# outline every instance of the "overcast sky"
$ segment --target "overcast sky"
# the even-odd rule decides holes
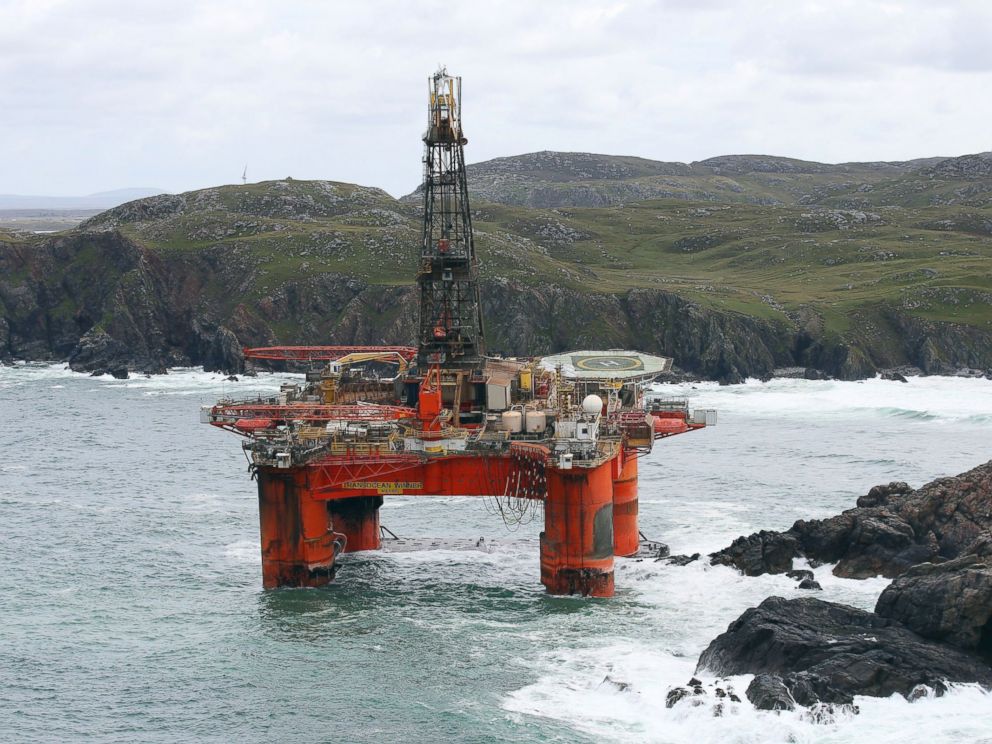
[[[419,181],[427,78],[441,62],[462,79],[469,162],[546,149],[622,154],[686,162],[729,153],[767,153],[830,162],[955,155],[992,149],[992,3],[987,0],[821,0],[639,0],[587,2],[580,0],[402,1],[150,0],[0,0],[0,193],[81,194],[135,185],[179,191],[237,181],[246,162],[250,181],[285,177],[339,180],[383,187],[396,196],[411,191]]]

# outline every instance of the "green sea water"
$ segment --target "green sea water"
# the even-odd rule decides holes
[[[334,585],[317,590],[261,591],[256,498],[237,437],[197,423],[199,406],[220,396],[278,387],[278,376],[233,383],[192,369],[125,381],[74,375],[57,366],[0,367],[0,525],[0,741],[215,742],[540,742],[976,741],[992,734],[992,697],[967,685],[938,700],[859,700],[861,715],[818,726],[797,714],[762,714],[745,702],[718,717],[710,704],[665,709],[664,694],[692,676],[699,651],[735,617],[770,594],[796,595],[795,583],[783,577],[746,578],[700,561],[681,568],[651,561],[617,560],[615,599],[549,598],[540,584],[536,540],[540,520],[511,532],[476,498],[391,498],[382,509],[382,523],[403,537],[487,538],[488,550],[439,549],[347,555]],[[707,552],[758,528],[786,528],[793,520],[836,513],[875,483],[906,479],[914,485],[968,468],[992,458],[992,382],[927,377],[908,384],[783,381],[726,388],[704,385],[669,390],[721,411],[718,427],[661,442],[641,464],[641,528],[679,552]],[[816,570],[825,598],[870,608],[886,582],[836,580],[827,566]],[[743,691],[747,678],[726,681]]]

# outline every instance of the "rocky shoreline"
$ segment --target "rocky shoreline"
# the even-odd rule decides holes
[[[806,706],[818,716],[837,713],[837,706],[856,714],[855,695],[886,696],[899,693],[911,701],[927,694],[942,694],[950,683],[971,683],[992,690],[992,465],[992,460],[957,476],[938,479],[916,490],[901,481],[874,487],[852,509],[825,520],[799,520],[786,532],[763,531],[736,539],[730,546],[709,556],[711,564],[729,566],[751,576],[767,573],[787,573],[797,579],[809,578],[793,568],[793,559],[803,557],[812,565],[835,563],[833,574],[853,579],[880,575],[895,579],[880,595],[873,612],[808,597],[788,599],[773,596],[745,612],[708,645],[700,657],[696,671],[719,675],[756,674],[745,695],[758,708],[781,711]],[[671,705],[686,696],[706,693],[691,686],[669,692]]]

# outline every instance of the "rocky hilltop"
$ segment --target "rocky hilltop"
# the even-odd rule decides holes
[[[490,348],[506,354],[536,354],[583,346],[628,347],[672,355],[683,370],[729,383],[791,367],[851,379],[905,364],[929,373],[992,369],[992,212],[986,202],[987,155],[923,161],[829,165],[765,156],[731,156],[688,164],[572,153],[539,153],[469,166]],[[47,236],[0,232],[0,359],[68,359],[75,369],[159,371],[183,363],[234,371],[241,367],[240,346],[286,343],[412,343],[417,302],[413,286],[420,240],[419,201],[350,183],[286,180],[143,198],[99,214],[69,231]]]
[[[939,158],[898,162],[851,163],[834,165],[766,155],[735,155],[721,156],[691,163],[663,162],[631,157],[544,151],[497,159],[467,166],[471,191],[481,199],[498,203],[539,208],[612,206],[650,199],[676,199],[694,201],[754,204],[781,204],[812,203],[825,194],[871,189],[874,185],[918,172],[930,165],[945,161]]]

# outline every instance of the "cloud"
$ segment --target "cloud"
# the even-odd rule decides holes
[[[427,77],[441,62],[463,77],[470,161],[543,149],[573,149],[687,161],[730,152],[767,152],[827,161],[895,159],[990,149],[986,126],[992,106],[984,92],[992,81],[992,5],[976,1],[935,3],[918,0],[811,1],[645,0],[466,3],[379,1],[347,4],[264,0],[174,0],[169,3],[130,3],[123,0],[0,0],[0,192],[81,193],[143,183],[178,190],[235,181],[247,161],[250,179],[293,177],[356,181],[404,194],[418,182]]]

